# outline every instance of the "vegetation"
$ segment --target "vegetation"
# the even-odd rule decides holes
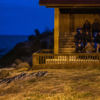
[[[9,76],[10,75],[9,70],[1,70],[0,73],[0,79],[2,79]]]
[[[21,80],[13,82],[8,85],[7,84],[1,85],[0,86],[0,100],[35,100],[100,100],[100,70],[98,69],[88,69],[90,70],[83,69],[85,70],[79,69],[47,69],[43,70],[34,70],[34,72],[41,71],[48,71],[48,73],[46,76],[38,78],[33,78],[25,80]],[[30,70],[29,73],[31,72]]]
[[[25,62],[27,62],[31,65],[32,65],[32,60],[28,62],[27,60],[27,58],[32,59],[32,55],[33,53],[38,51],[42,49],[52,49],[53,47],[53,32],[49,30],[46,30],[42,33],[41,34],[37,28],[35,31],[35,35],[31,35],[28,37],[28,41],[23,42],[18,44],[7,54],[0,59],[0,67],[8,67],[12,65],[16,59],[20,59]],[[26,59],[24,59],[25,57]]]

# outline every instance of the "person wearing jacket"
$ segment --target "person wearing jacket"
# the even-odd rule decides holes
[[[96,49],[97,52],[100,52],[100,32],[99,32],[96,37],[97,48]]]
[[[87,32],[86,31],[90,32],[91,30],[91,25],[89,21],[87,20],[86,20],[83,26],[83,32]]]

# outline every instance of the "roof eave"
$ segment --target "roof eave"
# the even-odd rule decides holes
[[[40,6],[44,6],[52,8],[60,7],[58,8],[62,7],[69,8],[70,7],[74,7],[72,8],[76,7],[74,8],[78,7],[80,8],[81,7],[100,7],[100,4],[48,4],[46,3],[42,4],[44,3],[40,3],[39,2]]]

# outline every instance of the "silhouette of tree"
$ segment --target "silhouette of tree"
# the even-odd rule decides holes
[[[34,40],[37,38],[33,35],[30,35],[28,38],[29,41]]]
[[[40,33],[38,29],[35,29],[35,33],[36,37],[40,36]]]

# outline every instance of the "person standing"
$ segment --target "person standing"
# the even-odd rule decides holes
[[[89,32],[87,30],[84,37],[84,42],[86,47],[87,43],[91,43],[91,36]]]
[[[100,23],[98,19],[95,19],[94,23],[92,25],[92,35],[94,39],[97,35],[99,31],[100,33]]]
[[[76,52],[82,52],[84,46],[83,43],[84,39],[84,35],[82,29],[80,28],[77,33],[75,37],[76,43]]]
[[[91,25],[89,21],[87,20],[86,20],[83,26],[83,32],[87,32],[86,31],[90,32],[91,30]]]
[[[96,51],[99,52],[100,52],[100,31],[96,37],[96,43],[97,47],[96,45]]]

